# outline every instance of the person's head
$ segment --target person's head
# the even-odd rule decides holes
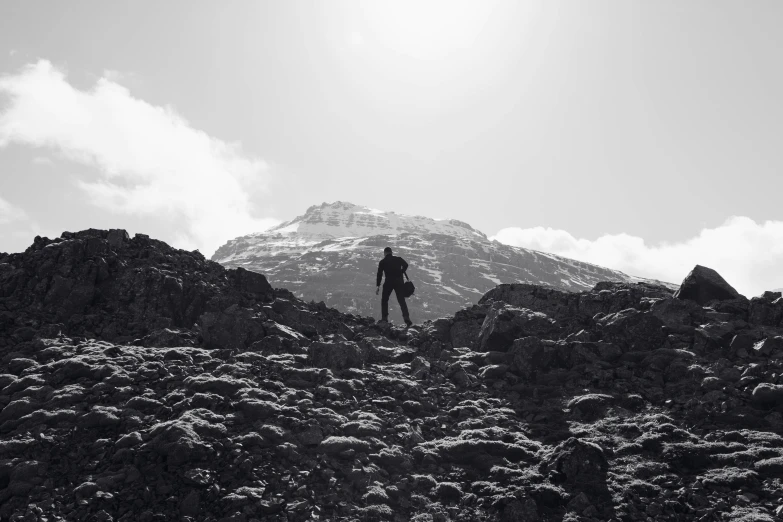
[[[386,247],[384,250],[384,254],[385,256],[392,255],[392,249],[390,247]]]

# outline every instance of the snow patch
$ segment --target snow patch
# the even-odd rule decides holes
[[[435,280],[435,282],[439,284],[442,283],[442,271],[426,268],[420,267],[419,270],[424,271],[430,274]]]
[[[297,232],[299,227],[300,223],[293,223],[289,225],[278,229],[274,231],[277,233],[286,234],[293,233]]]
[[[488,279],[494,283],[494,284],[498,285],[502,284],[500,279],[497,278],[495,274],[487,274],[481,273],[482,277]]]

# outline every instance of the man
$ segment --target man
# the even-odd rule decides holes
[[[392,291],[394,291],[398,302],[406,325],[411,327],[412,323],[410,319],[408,310],[403,292],[404,281],[403,277],[409,265],[400,257],[392,255],[392,249],[388,246],[384,250],[385,257],[379,262],[377,275],[376,290],[376,295],[378,295],[382,278],[385,273],[381,304],[382,306],[382,315],[381,322],[388,322],[388,302]]]

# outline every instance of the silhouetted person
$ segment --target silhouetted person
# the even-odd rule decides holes
[[[403,292],[404,281],[403,277],[409,265],[400,257],[392,255],[392,249],[387,246],[384,250],[385,257],[378,264],[376,296],[380,288],[382,277],[385,273],[385,278],[382,295],[382,316],[381,321],[385,322],[388,321],[388,302],[392,291],[394,291],[402,313],[405,322],[408,327],[412,324]]]

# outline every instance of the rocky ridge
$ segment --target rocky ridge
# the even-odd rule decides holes
[[[360,315],[380,317],[379,300],[374,296],[375,275],[384,247],[390,246],[410,264],[409,274],[418,288],[410,303],[414,320],[419,322],[452,314],[464,307],[472,305],[486,292],[501,282],[520,282],[545,285],[569,291],[587,290],[600,281],[638,282],[642,280],[617,271],[537,251],[503,245],[461,221],[402,215],[343,202],[311,206],[303,215],[267,231],[230,240],[215,252],[212,259],[230,268],[240,267],[265,274],[303,299],[321,301],[342,311]],[[393,298],[390,317],[400,317]]]
[[[115,521],[198,520],[228,522],[323,520],[508,521],[704,520],[776,521],[783,513],[783,297],[771,292],[749,300],[736,294],[715,272],[697,266],[681,286],[694,296],[720,296],[702,303],[652,283],[600,283],[590,290],[572,293],[528,284],[498,285],[470,308],[407,330],[297,299],[287,290],[273,288],[264,276],[243,270],[228,270],[196,253],[181,251],[142,235],[131,238],[123,231],[88,230],[53,239],[38,238],[25,253],[0,256],[0,520],[49,521],[62,520]]]

